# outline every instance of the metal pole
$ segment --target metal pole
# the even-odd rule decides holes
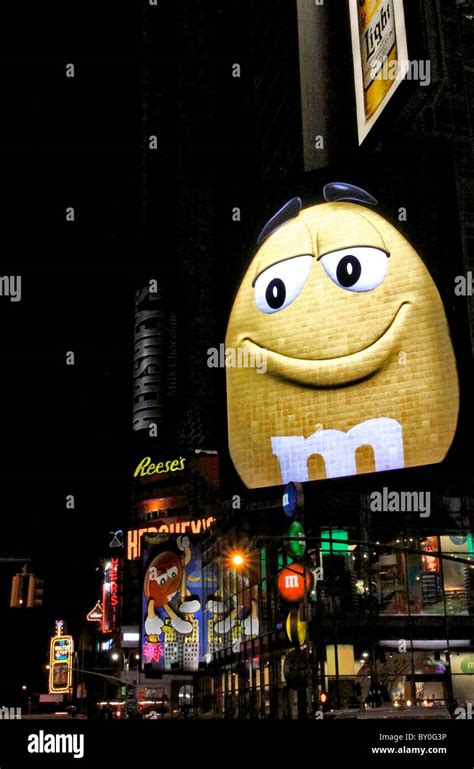
[[[446,632],[446,642],[447,646],[446,651],[447,671],[446,682],[446,691],[448,703],[450,708],[453,708],[454,698],[453,682],[452,678],[451,665],[450,638],[446,595],[445,592],[445,584],[443,560],[439,559],[440,567],[440,575],[444,614],[444,620]],[[438,547],[441,547],[441,541],[439,536],[437,536],[438,543]]]
[[[84,690],[84,682],[83,673],[81,673],[80,683],[81,685],[81,693],[80,710],[81,715],[82,713],[83,708]],[[82,636],[81,643],[81,666],[83,669],[84,663],[84,636]]]
[[[414,652],[412,618],[410,602],[410,590],[409,579],[408,562],[406,556],[404,558],[405,584],[406,590],[407,609],[408,617],[408,624],[410,636],[410,652],[411,674],[411,683],[410,687],[412,703],[414,703],[416,708],[416,694],[415,671],[415,661]]]
[[[110,675],[97,673],[93,671],[88,670],[81,668],[70,668],[74,672],[80,672],[84,674],[93,675],[99,677],[108,679],[118,681],[123,684],[127,684],[127,680],[119,677]]]

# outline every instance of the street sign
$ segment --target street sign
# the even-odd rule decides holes
[[[286,623],[286,629],[289,640],[297,647],[302,646],[306,640],[306,623],[303,618],[302,608],[300,606],[292,609],[288,615]]]
[[[298,649],[290,650],[285,658],[283,672],[285,681],[289,689],[297,690],[306,688],[308,683],[308,666],[304,654]]]
[[[304,505],[304,492],[302,484],[298,482],[291,482],[286,485],[282,500],[283,509],[286,516],[290,518],[294,517],[298,509],[302,509]]]
[[[290,602],[298,602],[302,600],[307,593],[311,591],[313,584],[313,575],[303,564],[293,563],[280,569],[277,580],[278,591],[283,599]]]

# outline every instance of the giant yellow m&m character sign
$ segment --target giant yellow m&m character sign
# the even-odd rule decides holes
[[[393,226],[367,206],[378,203],[367,193],[351,185],[336,183],[325,186],[325,203],[302,210],[299,197],[290,201],[268,222],[259,239],[260,246],[240,286],[230,315],[225,348],[236,351],[234,359],[242,364],[227,368],[228,427],[230,455],[245,486],[252,488],[402,468],[439,462],[444,458],[455,433],[459,404],[456,364],[441,298],[420,256]],[[265,358],[265,371],[252,365],[252,358]]]

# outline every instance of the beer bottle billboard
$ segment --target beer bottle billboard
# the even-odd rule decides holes
[[[394,6],[393,0],[358,0],[358,14],[364,94],[365,117],[367,121],[375,112],[394,83],[393,75],[398,61],[398,50]]]

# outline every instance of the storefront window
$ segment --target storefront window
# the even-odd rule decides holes
[[[452,560],[443,559],[444,586],[447,615],[466,615],[472,612],[472,597],[474,582],[474,569],[470,565]],[[440,537],[441,551],[455,559],[461,558],[465,560],[473,558],[472,549],[472,535],[445,535]]]

